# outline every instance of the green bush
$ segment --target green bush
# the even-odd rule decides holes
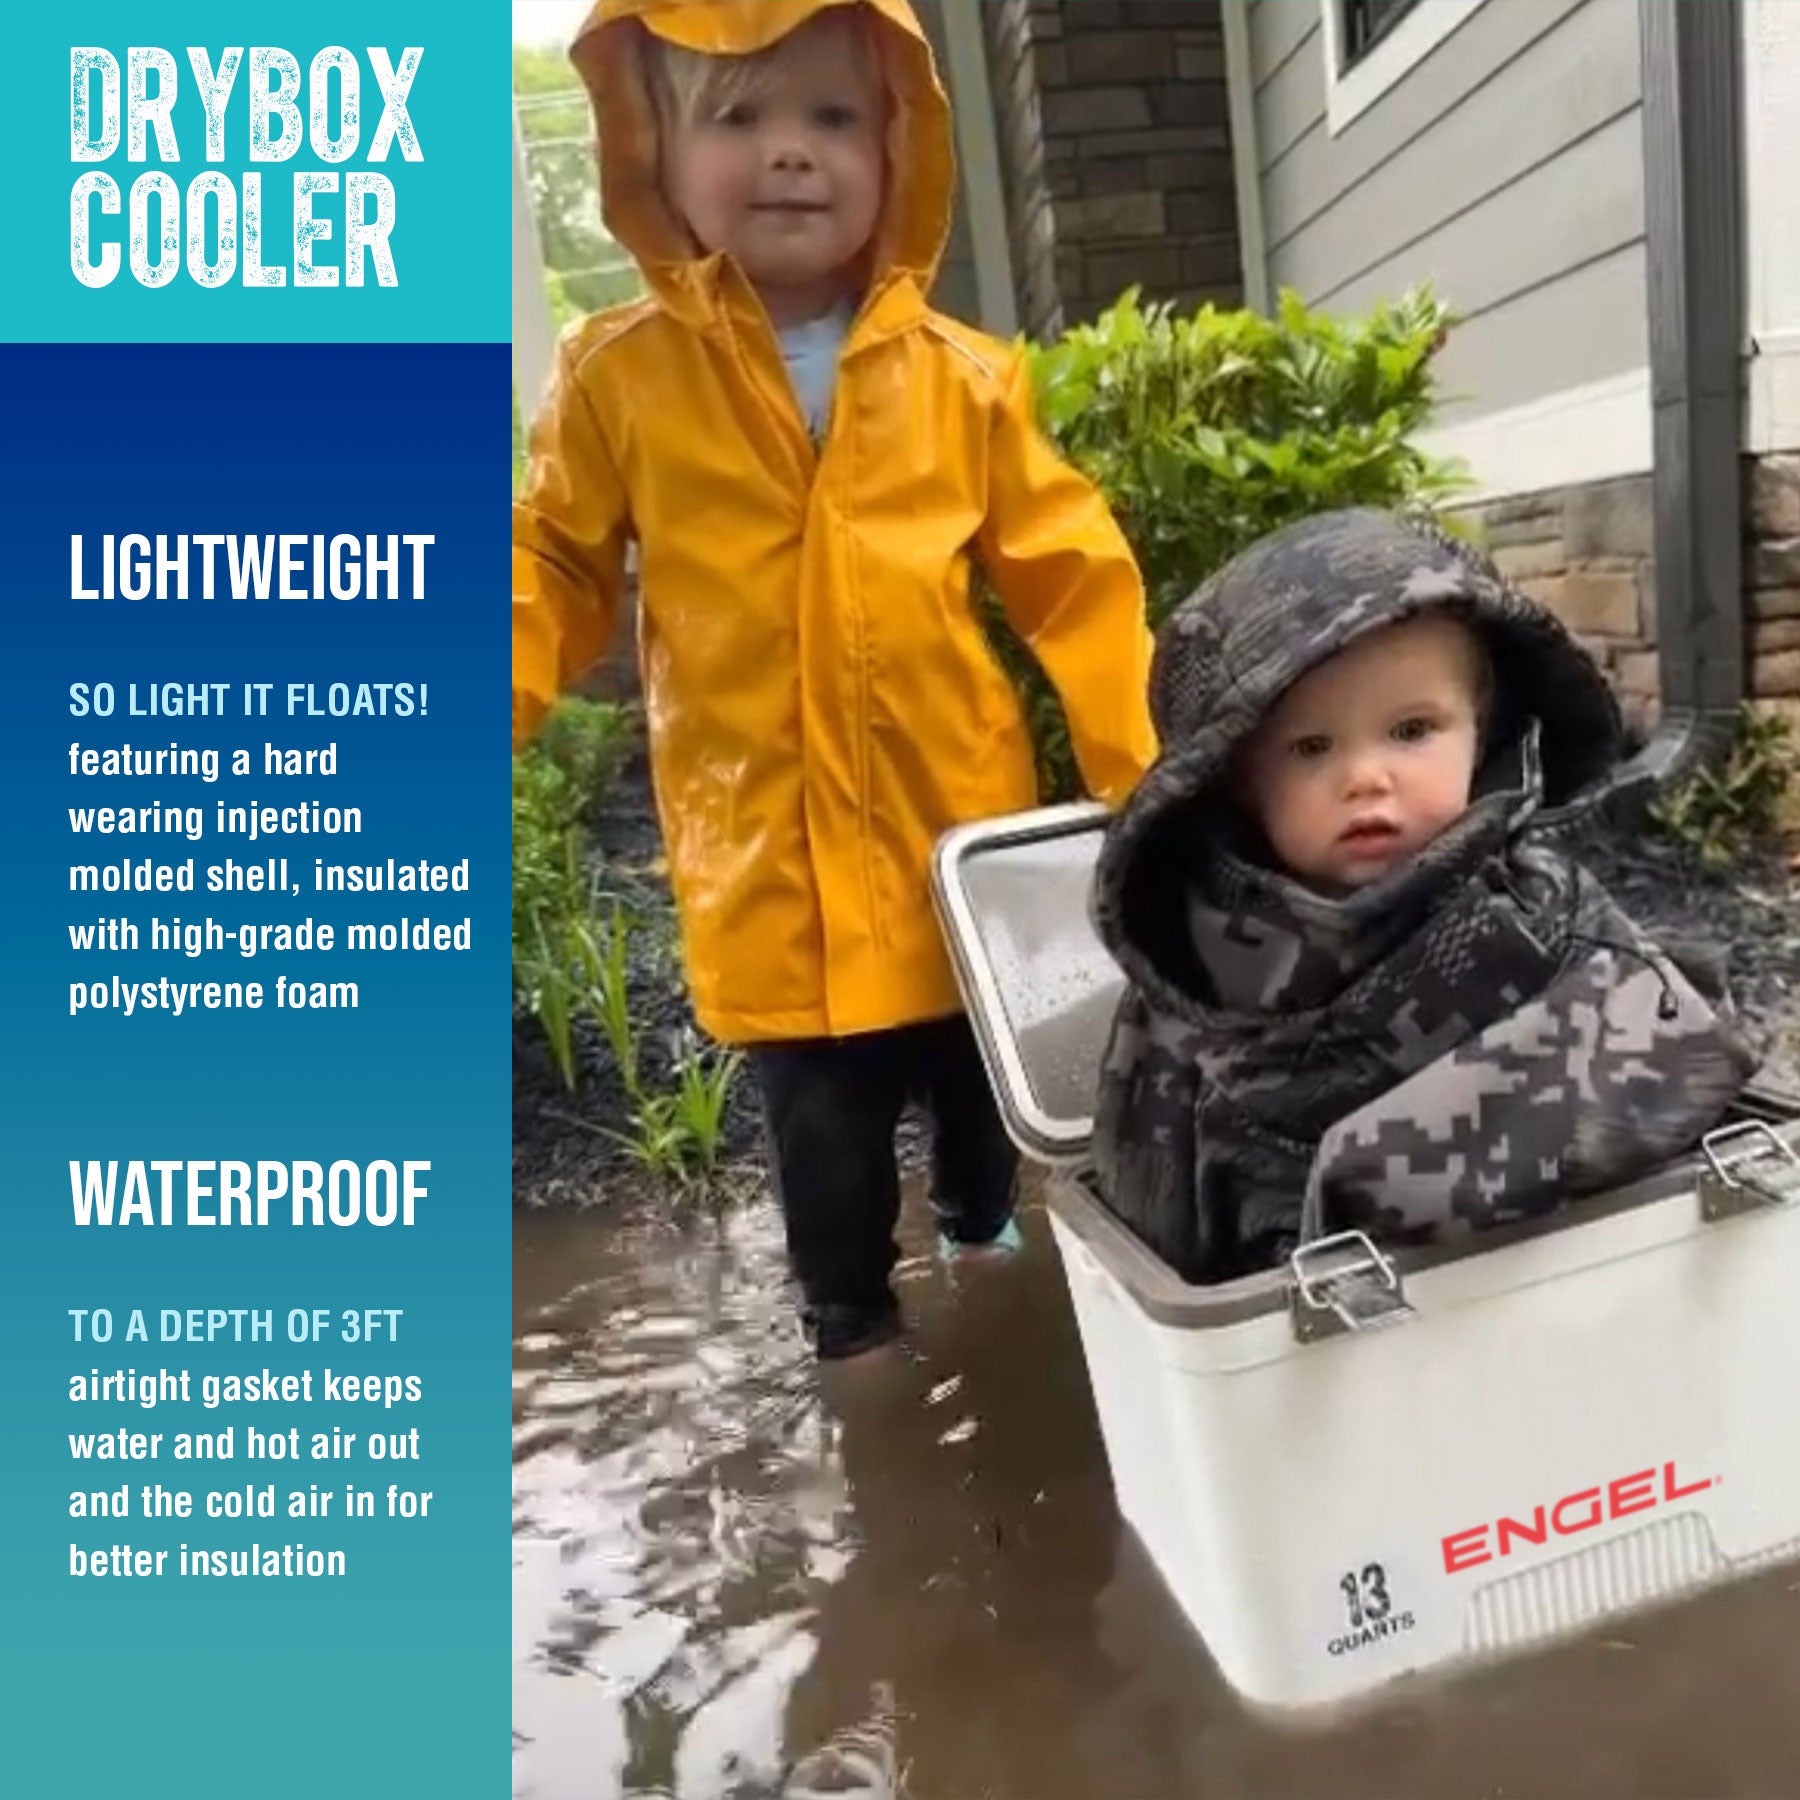
[[[1155,626],[1210,575],[1255,540],[1294,519],[1345,505],[1428,506],[1465,484],[1459,465],[1428,457],[1410,440],[1430,419],[1436,393],[1431,364],[1453,320],[1447,308],[1423,289],[1351,321],[1309,312],[1293,293],[1283,293],[1276,317],[1207,306],[1184,318],[1165,303],[1143,306],[1134,287],[1093,324],[1075,327],[1050,346],[1029,349],[1040,420],[1061,451],[1101,487],[1145,574],[1149,622]],[[999,658],[1021,691],[1036,748],[1042,797],[1061,800],[1080,792],[1064,715],[1055,692],[988,592],[980,607]]]
[[[576,1024],[589,1020],[607,1042],[624,1092],[629,1130],[599,1129],[654,1175],[706,1182],[715,1172],[723,1148],[727,1109],[741,1062],[738,1053],[706,1048],[689,1032],[671,1047],[667,1092],[655,1091],[647,1079],[628,984],[631,940],[638,924],[615,897],[602,912],[588,875],[587,816],[614,777],[638,730],[636,709],[567,697],[513,764],[513,970],[515,991],[540,1024],[567,1089],[577,1086]]]
[[[630,742],[635,723],[627,709],[605,703],[565,699],[536,739],[513,759],[513,968],[515,989],[542,1026],[567,1086],[575,1086],[573,1023],[580,997],[590,904],[585,875],[585,817],[601,790],[611,780]]]
[[[1033,745],[1040,798],[1046,802],[1076,798],[1081,792],[1064,708],[1039,663],[1007,619],[989,582],[978,576],[973,603],[997,658],[1018,691]]]
[[[611,780],[631,741],[634,724],[628,709],[606,703],[567,699],[560,704],[536,739],[513,758],[513,933],[515,964],[522,948],[533,949],[547,932],[560,942],[563,923],[586,913],[586,895],[582,883],[583,821],[602,789]]]
[[[1723,762],[1701,768],[1651,808],[1652,821],[1674,842],[1709,869],[1724,869],[1755,844],[1772,840],[1779,831],[1783,802],[1800,768],[1800,745],[1788,720],[1747,706],[1741,708],[1736,738]]]
[[[1283,293],[1275,318],[1206,306],[1190,317],[1177,317],[1166,303],[1143,307],[1134,288],[1092,325],[1076,327],[1054,345],[1031,352],[1041,422],[1065,455],[1105,492],[1143,568],[1153,626],[1216,569],[1257,538],[1299,517],[1342,506],[1430,504],[1464,484],[1459,466],[1428,457],[1411,440],[1430,420],[1436,394],[1431,364],[1452,321],[1448,310],[1425,289],[1375,308],[1361,320],[1339,320],[1308,311],[1293,293]]]
[[[564,772],[570,784],[570,798],[575,817],[584,816],[602,791],[610,784],[635,740],[639,722],[633,706],[570,696],[562,699],[541,728],[532,747]]]

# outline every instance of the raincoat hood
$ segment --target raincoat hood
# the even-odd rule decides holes
[[[926,38],[907,0],[598,0],[572,45],[571,57],[588,90],[597,118],[602,213],[610,232],[631,252],[658,296],[676,307],[715,276],[721,257],[704,255],[665,198],[660,173],[659,123],[644,58],[647,36],[708,55],[743,56],[758,53],[835,6],[861,5],[872,20],[889,103],[886,194],[874,241],[872,287],[886,286],[897,274],[909,275],[922,294],[930,288],[950,231],[955,175],[951,114]]]
[[[1473,547],[1434,527],[1366,508],[1313,516],[1261,539],[1211,578],[1169,618],[1158,637],[1149,698],[1163,753],[1108,828],[1096,869],[1093,910],[1097,930],[1127,974],[1155,1006],[1191,1018],[1206,1011],[1191,957],[1183,875],[1244,834],[1227,788],[1235,754],[1285,691],[1307,672],[1368,633],[1431,610],[1451,611],[1479,633],[1491,662],[1493,706],[1469,817],[1445,833],[1435,860],[1461,863],[1459,844],[1510,832],[1541,807],[1565,815],[1602,787],[1623,746],[1618,706],[1599,669],[1552,613],[1514,588]],[[1381,916],[1412,877],[1405,868],[1339,901],[1307,894],[1290,877],[1272,877],[1322,930]]]

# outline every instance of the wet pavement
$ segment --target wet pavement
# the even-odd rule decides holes
[[[1046,1219],[1027,1207],[1025,1252],[1006,1263],[941,1270],[927,1252],[923,1206],[911,1198],[900,1292],[915,1327],[907,1351],[876,1365],[818,1371],[804,1352],[786,1290],[777,1216],[762,1200],[670,1218],[666,1209],[518,1215],[515,1226],[514,1791],[520,1800],[864,1794],[939,1800],[1310,1796],[1315,1800],[1664,1800],[1800,1797],[1800,1564],[1496,1667],[1425,1684],[1299,1732],[1255,1717],[1231,1696],[1114,1510],[1077,1336]]]

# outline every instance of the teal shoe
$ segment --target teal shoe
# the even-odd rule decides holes
[[[995,1236],[982,1242],[974,1243],[957,1240],[940,1230],[938,1237],[938,1256],[943,1262],[953,1262],[966,1257],[986,1257],[1001,1258],[1010,1256],[1022,1249],[1022,1237],[1015,1217],[1009,1216]]]

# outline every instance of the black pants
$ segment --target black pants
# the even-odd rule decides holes
[[[906,1102],[919,1102],[932,1122],[932,1200],[941,1228],[956,1241],[979,1244],[993,1238],[1011,1214],[1017,1155],[1000,1122],[971,1028],[960,1016],[841,1039],[800,1040],[753,1045],[748,1054],[763,1097],[776,1192],[783,1211],[789,1252],[811,1315],[825,1308],[883,1313],[894,1309],[888,1281],[898,1253],[894,1240],[900,1197],[894,1138]]]

